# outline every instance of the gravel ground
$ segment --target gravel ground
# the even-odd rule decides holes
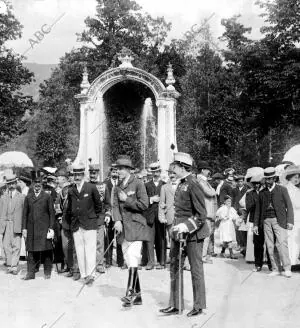
[[[77,328],[96,327],[113,328],[125,325],[129,328],[151,327],[210,328],[220,327],[225,328],[270,328],[279,328],[300,327],[300,274],[295,272],[290,279],[281,276],[272,278],[267,276],[269,272],[266,266],[261,273],[252,273],[252,265],[246,264],[243,259],[235,260],[215,258],[213,264],[205,264],[205,274],[207,293],[207,308],[204,314],[193,318],[187,318],[186,314],[192,307],[192,293],[190,272],[184,271],[186,309],[182,315],[166,317],[158,313],[159,308],[167,306],[168,300],[169,278],[169,270],[140,271],[143,294],[143,305],[124,309],[121,305],[120,299],[124,294],[127,281],[127,270],[121,270],[116,267],[109,268],[107,273],[99,276],[92,287],[85,287],[79,297],[75,297],[83,283],[65,277],[54,272],[50,280],[44,280],[42,267],[34,280],[24,281],[20,278],[26,274],[26,262],[21,262],[21,271],[17,277],[6,273],[6,268],[0,263],[0,328],[51,328]]]

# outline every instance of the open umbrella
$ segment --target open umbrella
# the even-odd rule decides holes
[[[282,162],[291,162],[295,164],[296,165],[300,165],[300,144],[298,144],[289,149],[285,154],[283,159]]]
[[[32,167],[34,166],[32,161],[31,160],[25,153],[17,151],[11,151],[3,153],[0,156],[0,167]]]

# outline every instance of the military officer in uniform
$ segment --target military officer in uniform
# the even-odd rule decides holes
[[[173,170],[179,180],[179,184],[176,190],[174,203],[175,209],[174,226],[172,229],[172,234],[170,256],[171,260],[170,269],[170,298],[168,307],[160,310],[161,314],[179,314],[179,283],[181,286],[181,303],[183,309],[183,278],[181,273],[181,281],[179,281],[178,270],[182,270],[184,260],[187,254],[191,269],[191,273],[193,289],[193,297],[194,301],[193,308],[187,315],[189,317],[201,314],[202,310],[206,308],[206,299],[204,275],[202,257],[203,243],[205,238],[209,236],[209,229],[206,222],[207,216],[203,192],[197,180],[191,175],[191,171],[193,160],[189,154],[183,153],[174,153]],[[179,234],[184,234],[186,237],[186,246],[181,259],[181,268],[179,268],[179,253],[180,247]]]

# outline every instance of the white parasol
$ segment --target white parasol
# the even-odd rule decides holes
[[[285,154],[283,159],[282,162],[291,162],[295,164],[296,165],[300,165],[300,144],[298,144],[289,149]]]
[[[25,153],[17,151],[11,151],[3,153],[0,156],[0,167],[32,167],[34,166],[32,161],[31,160]]]

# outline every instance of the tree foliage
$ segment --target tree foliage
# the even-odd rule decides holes
[[[22,26],[14,16],[10,7],[9,7],[7,12],[0,14],[0,74],[1,78],[0,85],[0,146],[5,144],[11,139],[23,131],[24,123],[22,119],[26,111],[30,109],[33,105],[31,97],[25,96],[20,92],[22,86],[31,82],[33,75],[22,63],[22,57],[16,54],[10,49],[5,46],[6,41],[10,40],[14,40],[21,37],[21,32]]]

